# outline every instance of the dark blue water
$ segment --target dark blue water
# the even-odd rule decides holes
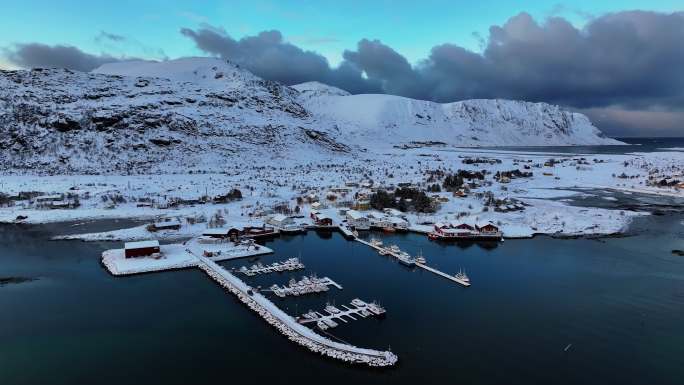
[[[669,148],[684,148],[684,137],[670,138],[654,138],[641,137],[637,138],[615,138],[626,143],[629,145],[605,146],[546,146],[542,147],[532,146],[517,146],[495,147],[489,148],[496,150],[518,151],[525,152],[539,152],[577,154],[623,154],[637,152],[653,152],[664,151]]]
[[[267,263],[298,255],[307,266],[306,272],[331,277],[345,288],[317,296],[274,301],[293,315],[324,307],[326,302],[342,304],[356,297],[380,301],[389,311],[385,320],[364,319],[333,329],[334,336],[362,347],[390,348],[401,357],[398,366],[387,371],[355,367],[318,357],[286,340],[197,269],[114,279],[99,265],[100,252],[118,243],[50,242],[47,237],[65,228],[61,225],[29,227],[0,226],[0,276],[38,277],[37,281],[0,286],[0,384],[144,383],[185,384],[235,383],[240,384],[290,384],[324,380],[331,384],[373,383],[564,384],[680,384],[684,374],[684,257],[672,255],[671,249],[684,249],[684,216],[676,214],[641,219],[626,238],[563,240],[541,237],[498,244],[443,245],[414,234],[385,237],[413,254],[422,250],[429,264],[450,273],[465,267],[474,284],[467,289],[424,271],[411,270],[337,234],[284,237],[268,243],[277,253],[258,259]],[[266,286],[300,276],[303,271],[259,277],[250,281]],[[243,260],[224,264],[230,267],[254,262]]]

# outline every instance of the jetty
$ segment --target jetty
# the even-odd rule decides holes
[[[390,351],[380,351],[371,349],[361,348],[348,344],[333,341],[316,333],[312,330],[298,322],[275,305],[271,301],[212,260],[202,256],[198,256],[199,262],[198,267],[225,289],[237,296],[239,300],[245,304],[292,341],[306,347],[313,352],[351,363],[360,363],[375,367],[381,367],[394,365],[398,359],[396,355]]]
[[[371,317],[380,317],[384,316],[386,312],[384,308],[375,303],[368,303],[357,298],[351,301],[351,307],[344,305],[339,307],[329,304],[321,311],[310,311],[302,315],[298,320],[299,324],[315,323],[318,328],[324,331],[339,326],[338,322],[348,323],[357,319],[356,317],[362,318]]]
[[[374,249],[382,255],[389,255],[401,261],[405,259],[405,253],[391,250],[391,248],[385,247],[380,242],[368,242],[357,237],[355,240]],[[466,287],[471,285],[469,281],[465,279],[450,275],[429,266],[422,262],[411,260],[413,261],[412,265],[423,269]]]
[[[468,287],[471,285],[470,282],[456,276],[453,276],[445,273],[421,263],[416,263],[416,266],[423,269],[442,277],[454,282],[458,283],[466,287]]]
[[[219,265],[216,261],[250,256],[272,252],[272,250],[263,246],[255,247],[245,247],[241,250],[236,250],[228,242],[221,245],[229,249],[201,250],[193,241],[185,244],[161,245],[158,253],[147,257],[125,258],[125,249],[108,250],[102,253],[102,263],[112,275],[128,275],[146,273],[157,271],[167,271],[185,268],[199,268],[222,287],[234,295],[242,302],[290,340],[317,354],[326,356],[346,362],[367,365],[373,367],[384,367],[396,364],[398,357],[392,352],[357,347],[353,345],[334,341],[318,334],[311,329],[299,323],[259,292]],[[330,284],[339,285],[328,279]]]
[[[305,276],[298,281],[291,279],[286,286],[280,286],[276,284],[272,285],[270,289],[276,296],[283,298],[289,296],[298,296],[306,294],[317,293],[328,291],[330,285],[341,290],[343,287],[328,277],[319,278],[314,275],[310,276],[311,277]]]
[[[275,262],[269,265],[264,265],[260,263],[255,264],[250,267],[242,266],[238,271],[243,274],[247,276],[253,276],[261,274],[266,274],[274,272],[292,271],[306,268],[304,264],[300,262],[298,258],[290,258],[286,260],[279,262]]]

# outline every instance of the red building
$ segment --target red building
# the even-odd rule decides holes
[[[129,258],[146,256],[150,256],[157,253],[160,253],[160,249],[159,242],[155,240],[149,240],[151,241],[130,242],[126,242],[124,246],[125,254],[125,258]]]

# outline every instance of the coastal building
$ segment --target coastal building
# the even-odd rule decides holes
[[[169,230],[176,230],[180,229],[181,225],[180,221],[176,219],[167,219],[167,220],[156,222],[152,224],[151,229],[152,231]]]
[[[276,214],[272,216],[271,217],[267,222],[268,224],[279,227],[283,227],[294,224],[294,219],[283,214]]]
[[[349,225],[353,227],[357,230],[370,230],[370,219],[358,211],[354,210],[348,210],[346,214],[346,218]]]
[[[160,248],[158,240],[148,240],[150,241],[126,242],[124,245],[125,254],[125,258],[132,258],[136,257],[151,256],[160,253]]]

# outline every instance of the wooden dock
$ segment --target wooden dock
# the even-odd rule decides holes
[[[426,270],[447,279],[460,284],[466,287],[468,287],[472,284],[463,280],[447,274],[438,270],[421,263],[416,263],[417,268],[418,267]]]
[[[428,266],[428,265],[417,262],[414,264],[418,267],[426,270],[454,282],[467,287],[471,285],[470,283],[451,275],[445,273],[434,268]],[[357,241],[370,247],[378,251],[378,252],[384,248],[374,245],[368,242],[358,238],[356,238],[356,242]],[[388,251],[388,255],[390,255],[396,258],[398,257],[396,254]]]

